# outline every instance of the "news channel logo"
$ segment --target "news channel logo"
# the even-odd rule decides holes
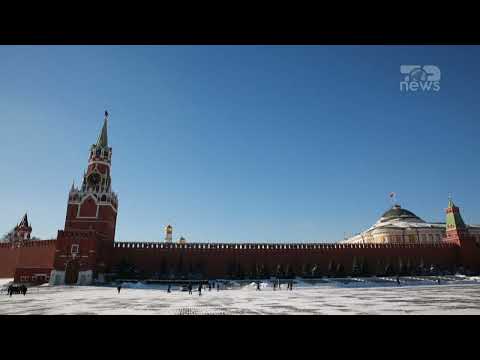
[[[404,75],[403,81],[400,81],[400,92],[438,92],[440,89],[441,72],[438,66],[432,65],[400,65],[400,73]]]

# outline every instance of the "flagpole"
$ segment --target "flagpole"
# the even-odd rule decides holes
[[[392,204],[392,206],[395,205],[396,201],[396,193],[392,192],[388,195],[390,196],[390,200]]]

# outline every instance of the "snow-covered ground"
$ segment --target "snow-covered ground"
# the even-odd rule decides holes
[[[252,282],[232,282],[220,291],[204,289],[200,297],[195,288],[192,296],[178,287],[173,287],[171,293],[167,293],[165,285],[125,284],[119,295],[113,286],[51,286],[30,287],[26,296],[20,295],[7,296],[4,289],[0,296],[0,314],[182,314],[186,315],[215,314],[480,314],[480,277],[442,276],[440,286],[437,281],[438,277],[402,277],[400,287],[394,278],[323,279],[315,281],[304,281],[296,280],[293,291],[286,290],[286,285],[282,285],[282,290],[273,291],[271,282],[261,282],[261,291],[256,290],[256,284]],[[0,279],[0,287],[4,287],[10,280]]]

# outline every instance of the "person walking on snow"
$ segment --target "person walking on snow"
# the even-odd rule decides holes
[[[118,295],[120,293],[121,289],[121,285],[118,285],[117,287]]]
[[[168,284],[167,293],[170,293],[171,291],[171,284]]]
[[[192,294],[192,290],[193,288],[191,283],[189,283],[188,287],[189,291],[189,294]]]
[[[200,283],[198,288],[199,296],[201,296],[202,288],[202,284]]]

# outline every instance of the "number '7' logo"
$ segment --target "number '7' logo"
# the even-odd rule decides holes
[[[441,71],[437,66],[433,65],[400,65],[400,74],[406,74],[405,81],[440,81],[441,77]]]

